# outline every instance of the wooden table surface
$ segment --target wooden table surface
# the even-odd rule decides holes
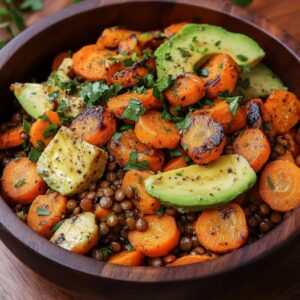
[[[71,299],[78,300],[83,298],[74,297],[62,291],[58,288],[44,279],[37,275],[25,266],[6,249],[2,242],[0,242],[0,300],[19,300],[24,299],[29,300],[33,299],[46,300],[52,299],[61,300],[67,300]],[[254,0],[254,3],[247,8],[255,11],[292,35],[300,41],[300,0]],[[26,25],[30,25],[47,15],[53,13],[69,4],[70,0],[61,0],[57,1],[49,0],[45,0],[45,10],[28,16]],[[297,299],[296,295],[291,297],[287,296],[279,299]],[[288,295],[283,292],[282,295]]]

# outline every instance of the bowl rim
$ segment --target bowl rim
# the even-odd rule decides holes
[[[177,272],[172,268],[136,267],[119,266],[97,261],[91,258],[72,253],[53,244],[33,231],[14,215],[12,210],[0,195],[0,229],[7,232],[22,244],[25,248],[29,248],[47,260],[69,269],[91,276],[118,281],[146,283],[162,283],[203,279],[227,273],[255,262],[274,252],[297,236],[300,228],[300,206],[296,209],[280,224],[263,238],[251,244],[213,260],[202,263],[203,269],[197,264],[176,267]],[[262,31],[278,42],[297,59],[300,65],[300,44],[292,37],[256,14],[234,6],[229,3],[224,3],[219,0],[181,0],[177,1],[169,0],[131,0],[127,1],[117,0],[89,0],[66,8],[46,18],[27,29],[4,47],[0,52],[0,70],[20,48],[36,35],[57,23],[64,20],[102,7],[141,2],[162,3],[175,3],[201,7],[222,14],[228,15]],[[23,236],[33,236],[33,239],[23,240]],[[280,33],[281,38],[275,37],[272,32]],[[228,261],[233,261],[229,266]]]

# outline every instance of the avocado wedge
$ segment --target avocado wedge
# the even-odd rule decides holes
[[[268,67],[262,63],[259,63],[250,70],[250,72],[242,72],[240,75],[239,82],[235,91],[234,94],[238,95],[242,95],[248,100],[256,98],[262,98],[268,96],[272,91],[277,90],[287,90],[287,89],[279,77],[277,77],[273,71]]]
[[[245,35],[230,32],[220,27],[206,24],[187,24],[175,35],[168,41],[162,44],[155,52],[157,66],[158,82],[158,88],[161,90],[165,89],[169,80],[174,79],[185,72],[194,72],[194,67],[204,62],[212,55],[220,53],[225,53],[229,55],[240,65],[245,65],[252,67],[262,60],[265,54],[262,48],[252,39]]]
[[[245,158],[239,155],[234,154],[222,156],[218,159],[207,166],[193,165],[183,168],[161,173],[151,176],[145,180],[145,187],[147,192],[152,196],[159,199],[162,204],[174,207],[179,211],[183,213],[188,212],[198,211],[222,205],[232,200],[252,187],[256,181],[256,174]]]

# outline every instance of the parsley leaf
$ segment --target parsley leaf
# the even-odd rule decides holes
[[[46,138],[52,136],[54,136],[59,127],[58,126],[58,125],[53,124],[49,124],[45,129],[43,135]]]
[[[132,243],[127,242],[129,243],[125,245],[125,249],[129,251],[134,251],[135,250],[131,244]]]
[[[51,101],[53,101],[57,99],[59,95],[59,92],[58,91],[54,91],[48,94],[48,99]]]
[[[160,206],[157,211],[157,216],[160,217],[164,216],[165,212],[165,207],[161,206]]]
[[[271,125],[268,121],[264,121],[263,124],[263,129],[267,131],[269,131],[273,129]]]
[[[170,156],[171,157],[176,157],[181,156],[182,153],[181,153],[180,149],[171,149],[167,150],[167,152]]]
[[[60,220],[59,222],[54,225],[51,229],[51,232],[54,233],[58,230],[59,227],[63,224],[64,220]]]
[[[120,140],[120,139],[122,135],[123,134],[119,132],[115,132],[112,137],[112,140],[116,141]]]
[[[246,65],[239,65],[240,71],[244,73],[249,73],[251,71],[250,68]]]
[[[37,210],[38,217],[39,216],[46,216],[50,215],[50,211],[46,209],[40,208],[40,206]]]
[[[14,186],[16,187],[20,187],[21,186],[25,183],[26,183],[26,179],[24,178],[16,182]]]
[[[25,119],[23,119],[23,125],[24,131],[28,136],[30,132],[31,124]]]
[[[122,86],[117,84],[110,86],[109,86],[103,81],[97,81],[99,82],[89,83],[85,86],[81,92],[81,95],[84,99],[88,106],[92,106],[99,102],[105,102],[110,98],[118,94],[123,88]]]
[[[109,257],[108,256],[112,254],[112,252],[113,252],[111,247],[109,246],[101,248],[101,250],[103,254],[103,260],[105,260]]]
[[[242,96],[230,97],[223,97],[221,96],[220,98],[227,102],[229,104],[229,108],[232,116],[235,116],[237,112],[237,111],[239,108],[240,102],[243,97]]]
[[[25,2],[24,0],[20,6],[21,9],[28,10],[37,11],[42,10],[44,6],[42,1],[40,0],[25,0]]]
[[[148,88],[153,87],[154,83],[154,78],[152,74],[149,73],[145,75],[143,79],[143,80],[145,84]]]
[[[143,86],[134,86],[132,89],[133,92],[140,94],[146,94],[147,92],[147,88]]]
[[[240,61],[244,62],[248,61],[248,57],[242,54],[238,54],[237,57]]]
[[[147,161],[142,161],[138,162],[137,159],[138,155],[136,151],[132,151],[134,152],[131,152],[128,163],[127,164],[124,169],[124,170],[128,171],[129,170],[135,169],[140,170],[147,170],[149,167],[149,165]]]
[[[121,117],[122,119],[126,119],[134,121],[137,121],[141,115],[145,113],[146,111],[146,110],[142,103],[139,101],[135,99],[131,99],[128,104],[123,113]]]
[[[192,123],[192,119],[188,117],[186,118],[181,121],[177,123],[176,122],[176,126],[179,130],[180,128],[184,134],[185,133],[191,125]]]
[[[39,140],[38,143],[38,147],[36,148],[31,148],[29,152],[28,157],[31,161],[37,162],[40,156],[42,151],[44,150],[45,146],[43,142]]]
[[[271,178],[268,176],[266,177],[268,185],[271,191],[274,191],[275,189],[275,187],[272,181],[271,182]]]

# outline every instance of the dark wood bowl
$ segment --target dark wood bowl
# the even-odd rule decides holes
[[[34,76],[41,79],[49,73],[51,60],[58,52],[70,49],[75,50],[85,44],[94,43],[103,28],[119,24],[125,24],[132,29],[147,30],[161,28],[173,22],[186,21],[209,23],[223,26],[229,30],[244,33],[255,39],[266,51],[267,55],[265,61],[283,80],[292,91],[300,95],[299,79],[300,75],[300,47],[291,37],[254,15],[223,1],[211,0],[149,1],[124,1],[120,0],[100,1],[93,0],[84,2],[61,11],[27,30],[11,42],[0,53],[0,117],[6,118],[13,109],[9,87],[12,82],[25,81]],[[300,233],[300,207],[291,213],[287,219],[263,238],[255,243],[209,262],[175,268],[124,267],[98,262],[90,258],[73,254],[52,244],[32,231],[18,219],[6,203],[0,198],[0,232],[1,238],[8,248],[22,261],[33,270],[60,286],[78,293],[100,295],[104,300],[119,297],[125,299],[134,297],[146,299],[154,297],[158,299],[168,297],[193,299],[201,288],[201,296],[216,294],[216,284],[223,287],[226,282],[226,290],[230,289],[234,275],[235,286],[240,284],[243,273],[255,274],[256,269],[262,262],[266,262],[278,249],[292,241]],[[256,279],[260,275],[256,273]]]

